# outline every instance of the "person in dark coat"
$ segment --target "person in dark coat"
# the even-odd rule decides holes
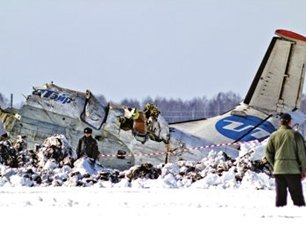
[[[280,120],[281,124],[280,128],[271,135],[268,141],[265,152],[265,157],[272,166],[275,179],[276,199],[275,207],[281,207],[287,205],[287,191],[288,189],[294,205],[299,206],[305,206],[305,202],[303,194],[302,181],[306,175],[306,156],[304,140],[302,135],[290,127],[291,121],[291,116],[287,113],[283,113]]]
[[[96,161],[99,155],[98,145],[96,140],[92,137],[92,129],[88,127],[84,129],[84,136],[79,139],[78,145],[76,150],[77,156],[77,158],[79,158],[83,156],[86,156]]]

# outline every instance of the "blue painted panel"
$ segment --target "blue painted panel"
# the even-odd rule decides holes
[[[251,130],[252,130],[248,135],[244,137],[241,141],[249,141],[257,139],[257,140],[261,141],[268,137],[271,133],[275,131],[276,129],[272,124],[271,122],[267,121],[264,122],[253,130],[252,129],[256,126],[263,121],[263,120],[255,116],[249,115],[248,115],[244,117],[236,116],[229,116],[224,118],[217,122],[215,126],[218,132],[225,136],[234,140],[236,140],[240,138]]]

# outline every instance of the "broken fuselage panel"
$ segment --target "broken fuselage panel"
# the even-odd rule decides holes
[[[167,122],[158,114],[153,116],[148,109],[139,112],[136,108],[130,108],[126,106],[113,104],[102,105],[92,93],[88,90],[84,93],[63,88],[51,83],[38,87],[34,87],[32,94],[27,97],[26,102],[19,111],[11,112],[1,111],[1,118],[10,136],[14,138],[20,135],[25,136],[30,148],[34,148],[35,144],[41,144],[47,137],[57,134],[64,134],[71,146],[75,151],[79,138],[82,137],[84,128],[89,127],[93,128],[93,136],[97,139],[100,152],[101,152],[99,160],[104,166],[122,169],[129,168],[137,162],[133,153],[143,153],[144,145],[147,151],[165,151],[169,140],[169,130]],[[131,114],[127,114],[127,111],[137,111],[137,116]]]

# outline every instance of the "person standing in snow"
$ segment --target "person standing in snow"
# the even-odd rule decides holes
[[[302,135],[291,128],[291,116],[287,112],[281,115],[280,121],[281,125],[280,128],[271,135],[268,141],[265,152],[265,156],[267,160],[272,166],[275,179],[276,200],[275,207],[281,207],[287,205],[287,189],[288,189],[294,205],[299,206],[305,206],[305,202],[303,194],[302,181],[306,176],[306,156],[304,140]]]
[[[79,158],[83,156],[86,156],[92,159],[95,161],[97,160],[99,153],[97,141],[92,137],[92,129],[88,127],[84,129],[84,136],[79,139],[78,145],[76,150],[77,156],[77,158]]]

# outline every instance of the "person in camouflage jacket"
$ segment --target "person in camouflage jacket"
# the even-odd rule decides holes
[[[305,178],[306,174],[306,154],[304,140],[303,136],[290,127],[291,121],[291,116],[287,112],[281,115],[281,127],[271,135],[268,141],[265,151],[265,157],[273,168],[273,173],[275,178],[276,200],[276,206],[281,207],[287,205],[287,189],[288,189],[294,205],[299,206],[305,206],[305,200],[304,200],[302,184],[301,180]]]

